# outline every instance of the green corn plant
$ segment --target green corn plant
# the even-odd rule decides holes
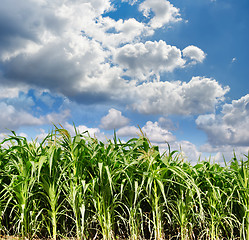
[[[58,234],[57,228],[58,222],[58,218],[63,214],[61,209],[64,201],[66,200],[62,198],[62,191],[64,183],[63,180],[64,175],[68,167],[67,163],[63,157],[62,148],[58,144],[56,138],[57,137],[55,134],[55,139],[50,146],[46,149],[45,160],[41,168],[40,187],[41,188],[40,193],[44,198],[44,205],[46,206],[46,210],[48,214],[49,220],[52,226],[52,235],[53,239],[56,239]],[[48,225],[48,230],[50,233],[50,229]]]
[[[114,159],[109,158],[107,154],[108,153],[105,146],[102,142],[98,142],[96,139],[92,139],[92,150],[91,161],[92,169],[90,185],[89,190],[90,188],[90,192],[92,199],[93,211],[96,218],[100,227],[100,231],[103,239],[114,239],[114,232],[113,228],[114,224],[114,213],[115,201],[118,199],[115,195],[115,188],[113,180],[114,169],[112,169],[112,162]]]
[[[180,235],[182,239],[191,239],[193,236],[193,229],[197,228],[201,229],[197,225],[205,221],[204,217],[204,213],[202,201],[201,196],[201,190],[198,185],[193,175],[192,167],[188,164],[178,161],[180,159],[175,159],[167,164],[167,171],[171,173],[171,175],[167,181],[171,184],[170,191],[170,195],[174,197],[169,197],[169,212],[173,215],[176,222],[176,228],[179,228],[178,235]],[[179,158],[179,155],[175,157]]]
[[[233,213],[233,199],[234,191],[235,187],[233,178],[231,173],[227,167],[222,167],[217,164],[211,164],[210,160],[207,162],[199,163],[194,167],[196,180],[202,190],[202,196],[204,208],[205,208],[206,222],[203,227],[206,234],[209,239],[218,239],[222,236],[233,239],[234,235],[233,236],[234,230],[238,225],[238,221]]]
[[[125,189],[120,191],[122,195],[122,191],[124,191],[124,193],[121,200],[125,202],[125,206],[128,214],[127,217],[128,227],[127,232],[129,232],[129,239],[134,240],[140,239],[140,236],[143,234],[141,224],[142,224],[143,214],[142,210],[141,205],[145,198],[143,195],[144,189],[143,190],[144,180],[143,178],[142,182],[139,182],[135,179],[131,179],[129,175],[128,177],[124,179],[123,184],[127,183],[125,187],[123,186],[121,187]]]
[[[224,166],[200,160],[197,164],[191,164],[182,158],[178,152],[169,150],[160,155],[157,147],[152,145],[144,134],[125,143],[117,139],[115,135],[113,140],[108,140],[104,143],[84,133],[78,133],[75,129],[75,136],[71,136],[66,129],[55,127],[55,131],[49,134],[41,143],[29,142],[25,138],[14,135],[4,140],[9,146],[0,148],[0,228],[2,234],[13,235],[24,238],[75,238],[84,240],[93,239],[128,239],[132,240],[145,239],[243,239],[248,240],[249,222],[248,209],[249,203],[248,194],[248,157],[240,163],[235,156],[230,165]]]
[[[148,195],[149,203],[151,207],[152,217],[152,221],[154,228],[154,238],[160,240],[164,238],[163,223],[163,217],[162,215],[165,202],[167,202],[166,196],[164,191],[164,187],[162,182],[160,178],[160,173],[159,169],[156,170],[148,169],[146,174],[148,174],[146,181],[147,181],[146,190],[146,191]],[[151,161],[153,161],[152,158]]]
[[[244,240],[249,240],[249,154],[247,157],[245,154],[246,160],[246,161],[241,160],[241,161],[240,165],[235,153],[234,156],[233,160],[231,164],[231,167],[233,171],[233,175],[236,180],[235,183],[236,183],[237,191],[237,202],[239,205],[240,210],[237,214],[239,219],[241,219],[240,237]]]
[[[114,237],[113,225],[114,221],[114,208],[115,200],[117,200],[114,195],[114,192],[112,178],[110,171],[109,166],[103,166],[103,163],[98,163],[98,175],[97,175],[92,179],[91,184],[91,192],[92,200],[95,212],[95,214],[101,229],[101,233],[104,240],[113,239]]]
[[[2,143],[0,143],[0,196],[1,196],[2,196],[3,192],[4,176],[4,172],[3,170],[5,166],[5,161],[4,157],[5,153],[2,147]],[[4,200],[0,197],[0,231],[0,235],[4,235],[5,234],[3,220],[4,212],[4,208],[6,204],[5,204]]]
[[[157,167],[157,162],[159,154],[156,148],[151,147],[151,143],[150,143],[148,138],[144,135],[142,131],[141,132],[142,136],[137,140],[135,148],[137,148],[138,159],[139,165],[139,171],[142,178],[142,187],[144,184],[144,190],[146,194],[144,198],[148,204],[149,207],[152,214],[152,219],[145,215],[145,218],[148,222],[149,227],[151,222],[153,226],[153,230],[151,232],[151,237],[153,234],[155,239],[163,239],[162,214],[163,202],[161,198],[161,194],[165,197],[164,191]]]
[[[56,129],[60,131],[63,137],[63,146],[65,150],[68,163],[68,175],[66,176],[64,188],[67,200],[72,209],[75,223],[76,227],[76,231],[77,239],[87,239],[87,209],[89,202],[89,197],[88,190],[89,186],[88,165],[90,163],[89,158],[90,156],[88,147],[86,146],[86,142],[82,134],[77,133],[77,130],[75,129],[76,136],[72,139],[69,133],[63,129]]]
[[[114,135],[114,144],[119,147],[115,149],[119,152],[116,157],[116,165],[118,169],[115,175],[116,176],[115,181],[118,189],[120,189],[120,201],[122,204],[122,212],[118,213],[119,218],[122,218],[125,225],[127,237],[132,240],[140,239],[143,234],[143,213],[141,203],[145,201],[144,190],[144,181],[145,179],[141,170],[140,172],[140,167],[141,161],[139,161],[138,156],[142,154],[139,150],[140,143],[138,143],[136,138],[130,139],[126,144],[122,144],[120,140],[118,145],[117,141]],[[122,216],[125,215],[126,219]]]
[[[30,237],[32,234],[32,229],[30,229],[31,220],[29,215],[30,211],[34,211],[33,206],[35,199],[34,200],[36,177],[36,170],[35,166],[36,152],[36,148],[35,143],[28,143],[27,139],[23,137],[17,137],[13,131],[14,136],[4,140],[12,143],[7,151],[5,156],[8,160],[5,166],[4,172],[5,178],[8,182],[3,183],[3,198],[7,204],[5,208],[6,210],[11,207],[13,215],[13,220],[15,223],[13,227],[15,228],[17,234],[22,236],[22,238],[26,237]]]

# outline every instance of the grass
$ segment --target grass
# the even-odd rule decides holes
[[[249,155],[245,157],[239,161],[235,155],[227,165],[222,166],[209,160],[200,161],[193,165],[183,159],[177,151],[169,150],[161,155],[157,146],[152,146],[150,142],[143,134],[124,143],[116,138],[103,143],[85,133],[76,133],[72,137],[66,129],[56,127],[42,142],[29,142],[25,137],[17,136],[14,132],[1,143],[0,154],[0,236],[10,236],[20,238],[85,239],[102,239],[106,240],[123,239],[137,240],[142,239],[208,239],[212,240],[225,239],[240,239],[249,240]]]

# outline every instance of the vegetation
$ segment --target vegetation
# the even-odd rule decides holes
[[[0,158],[0,235],[5,236],[9,235],[24,238],[49,238],[102,239],[106,240],[117,239],[154,239],[158,240],[165,239],[242,239],[249,240],[249,156],[245,156],[245,160],[238,160],[235,155],[229,164],[222,166],[209,160],[199,161],[195,166],[184,160],[178,152],[169,150],[163,154],[159,153],[158,147],[152,146],[147,138],[143,134],[138,138],[131,139],[124,144],[114,136],[114,140],[108,140],[105,144],[85,133],[77,133],[72,138],[67,130],[58,127],[40,143],[35,141],[30,142],[24,137],[16,136],[15,132],[1,143]]]

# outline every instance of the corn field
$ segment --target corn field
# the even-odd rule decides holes
[[[101,239],[105,240],[120,239],[136,240],[141,239],[180,239],[184,240],[193,239],[242,239],[249,240],[249,155],[239,160],[236,156],[226,165],[222,166],[209,160],[199,161],[195,166],[184,160],[180,153],[169,149],[165,153],[160,154],[158,147],[152,145],[145,135],[131,139],[125,143],[121,142],[114,134],[114,139],[103,142],[91,137],[87,133],[79,133],[75,128],[75,133],[72,137],[67,130],[61,127],[57,127],[41,142],[34,141],[30,142],[25,137],[17,136],[14,132],[2,141],[0,151],[0,236],[16,236],[20,238],[46,238],[59,239],[63,238],[84,239]]]

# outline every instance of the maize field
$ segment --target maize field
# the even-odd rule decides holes
[[[64,127],[56,127],[41,142],[29,141],[24,137],[18,136],[13,132],[1,142],[0,149],[0,236],[4,237],[8,236],[17,237],[21,239],[90,239],[117,240],[125,239],[129,240],[150,239],[160,240],[177,239],[187,240],[196,239],[214,240],[225,239],[238,239],[249,240],[249,155],[239,160],[234,153],[234,158],[223,165],[208,160],[200,160],[194,165],[185,160],[179,152],[168,149],[165,153],[160,153],[157,146],[152,146],[148,138],[143,134],[124,143],[118,139],[115,134],[113,140],[108,140],[104,143],[95,138],[89,136],[88,132],[80,133],[75,130],[73,137]]]

